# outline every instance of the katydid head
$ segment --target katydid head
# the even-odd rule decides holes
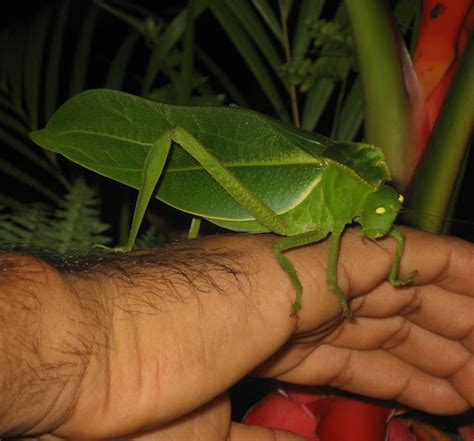
[[[384,236],[389,233],[397,216],[403,202],[403,196],[399,194],[391,187],[383,184],[378,190],[368,195],[363,204],[361,215],[359,219],[359,223],[362,227],[364,236],[372,239],[376,239]]]

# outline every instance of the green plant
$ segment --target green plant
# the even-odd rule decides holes
[[[87,252],[95,245],[107,245],[112,239],[104,234],[110,227],[100,221],[100,205],[94,190],[80,178],[72,184],[71,191],[61,200],[56,208],[44,203],[39,202],[30,204],[19,204],[13,209],[4,208],[0,213],[0,244],[20,244],[25,247],[44,247],[62,254],[69,252]]]

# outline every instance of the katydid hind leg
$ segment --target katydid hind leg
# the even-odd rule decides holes
[[[188,231],[188,239],[192,240],[197,238],[199,234],[201,223],[201,218],[193,216],[192,219],[189,230]]]
[[[286,236],[288,232],[288,226],[285,221],[266,204],[264,200],[249,188],[240,180],[194,136],[182,127],[175,127],[173,130],[172,140],[193,157],[203,168],[208,173],[229,193],[234,200],[238,203],[261,224],[270,231],[281,235]]]
[[[352,312],[348,304],[344,291],[339,286],[337,280],[337,272],[338,260],[340,249],[340,241],[342,233],[344,230],[345,224],[334,228],[331,235],[326,277],[328,287],[337,297],[341,305],[344,317],[348,318],[352,317]]]
[[[314,231],[308,232],[292,236],[284,237],[276,241],[273,246],[273,253],[282,269],[287,273],[296,291],[295,300],[292,306],[292,315],[295,315],[301,308],[301,301],[303,288],[295,269],[290,260],[281,253],[284,251],[304,245],[306,245],[318,242],[322,240],[327,236],[327,232],[316,230]]]
[[[393,227],[389,233],[389,236],[393,238],[396,242],[392,266],[389,276],[389,281],[392,285],[397,286],[403,286],[410,283],[415,275],[417,274],[417,271],[413,271],[406,277],[402,279],[398,278],[399,270],[400,266],[401,258],[403,254],[405,243],[405,237],[402,232],[395,227]]]
[[[142,183],[136,203],[131,228],[127,242],[123,250],[130,251],[133,247],[150,200],[153,194],[158,181],[162,174],[164,166],[168,157],[171,145],[171,131],[167,131],[152,145],[146,157],[142,174]]]

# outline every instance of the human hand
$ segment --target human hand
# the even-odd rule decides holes
[[[187,253],[187,263],[193,270],[174,267],[174,285],[160,273],[164,268],[147,267],[146,284],[139,280],[144,268],[135,274],[131,266],[121,280],[101,280],[100,287],[115,300],[105,309],[113,312],[112,333],[105,349],[94,354],[78,387],[73,406],[49,432],[48,439],[86,439],[113,438],[155,440],[298,440],[296,435],[272,432],[264,427],[246,427],[230,421],[229,404],[225,391],[248,372],[300,384],[330,385],[376,398],[396,399],[405,404],[436,413],[455,413],[468,409],[474,401],[473,376],[474,247],[464,242],[407,230],[407,246],[402,262],[402,273],[417,269],[419,273],[411,287],[394,288],[386,282],[391,262],[391,241],[363,243],[353,230],[344,236],[339,265],[339,282],[351,300],[355,320],[341,320],[338,301],[325,285],[326,243],[290,251],[288,255],[295,265],[304,285],[303,306],[297,318],[289,315],[294,293],[291,285],[271,254],[272,236],[239,236],[208,238],[174,248],[173,253]],[[70,276],[67,281],[78,289],[86,289],[80,277]],[[206,252],[197,260],[192,258],[199,249]],[[86,285],[93,290],[97,280],[87,280]],[[159,283],[164,284],[170,293],[156,288]],[[171,295],[179,284],[179,297]]]

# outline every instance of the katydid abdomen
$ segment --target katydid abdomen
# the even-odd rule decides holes
[[[411,279],[399,280],[397,274],[404,241],[403,236],[392,226],[402,202],[397,193],[389,187],[382,185],[390,176],[381,150],[373,146],[357,143],[336,143],[322,136],[293,128],[256,112],[232,107],[184,107],[161,104],[121,92],[108,90],[94,90],[82,93],[70,99],[53,116],[45,129],[32,133],[31,138],[44,148],[60,153],[85,167],[140,190],[130,234],[126,249],[132,248],[149,199],[153,196],[180,210],[205,219],[232,230],[254,233],[271,232],[284,236],[276,242],[273,249],[275,256],[292,281],[296,291],[292,312],[296,313],[301,307],[302,286],[292,264],[282,253],[287,249],[321,240],[331,233],[331,243],[327,271],[327,285],[338,296],[345,316],[350,316],[351,312],[344,295],[337,284],[337,261],[340,237],[346,225],[356,221],[362,225],[364,235],[376,239],[388,234],[398,240],[390,280],[393,284],[404,284]]]
[[[377,189],[370,186],[354,173],[337,163],[329,162],[322,172],[317,174],[305,198],[286,211],[277,213],[288,225],[287,235],[291,236],[317,230],[329,234],[333,229],[334,225],[352,223],[360,214],[363,203],[367,195]],[[254,219],[242,221],[225,220],[216,218],[205,217],[210,221],[229,230],[257,233],[270,231]]]

